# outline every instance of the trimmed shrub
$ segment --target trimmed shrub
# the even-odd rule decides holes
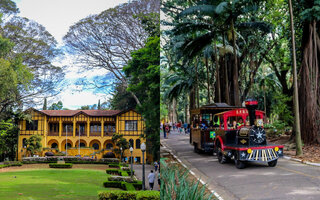
[[[113,191],[108,191],[100,192],[98,195],[98,199],[101,200],[111,200],[109,199],[116,200],[160,200],[160,192],[158,191],[119,191],[111,190]]]
[[[128,175],[131,176],[131,171],[127,171]],[[133,169],[132,174],[133,176],[135,171]]]
[[[136,183],[137,181],[130,177],[126,176],[110,176],[112,177],[108,177],[108,181],[122,181],[130,183]]]
[[[107,165],[111,168],[118,168],[119,169],[120,168],[119,164],[109,164]]]
[[[54,156],[54,153],[52,152],[47,152],[46,151],[45,156]]]
[[[122,182],[120,181],[106,181],[103,183],[104,187],[110,188],[108,187],[115,188],[122,188]]]
[[[121,176],[129,176],[127,172],[123,171],[121,171]]]
[[[22,163],[19,161],[6,161],[5,160],[4,165],[13,166],[22,166]]]
[[[115,158],[115,154],[112,152],[108,152],[104,154],[103,157],[104,158]]]
[[[121,163],[121,166],[125,167],[129,167],[129,165],[125,163]]]
[[[137,191],[136,199],[139,200],[160,200],[160,192],[158,191],[139,191],[138,193]]]
[[[56,163],[50,163],[49,166],[51,168],[72,168],[73,164],[71,163],[60,164]]]
[[[122,189],[126,190],[127,191],[135,191],[135,188],[132,183],[121,182],[121,185]]]
[[[58,152],[53,155],[55,156],[65,156],[65,154],[61,152]]]
[[[127,167],[121,167],[121,170],[126,171],[127,171],[127,172],[131,170],[131,168]]]
[[[9,165],[0,165],[0,169],[3,168],[9,167]]]
[[[104,158],[100,159],[100,161],[106,163],[110,163],[119,164],[119,159],[117,158]]]
[[[118,169],[107,169],[106,172],[108,174],[114,175],[118,175],[119,177],[120,174]]]
[[[142,181],[137,181],[136,183],[132,183],[132,184],[135,188],[137,190],[142,190]]]

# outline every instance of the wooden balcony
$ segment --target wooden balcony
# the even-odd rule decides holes
[[[90,132],[90,136],[101,136],[101,131],[99,132]]]
[[[59,136],[59,132],[48,132],[48,136]]]

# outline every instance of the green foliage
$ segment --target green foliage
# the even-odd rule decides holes
[[[122,153],[127,149],[129,149],[129,142],[124,138],[122,134],[114,133],[112,137],[112,141],[118,148],[113,149],[115,150],[113,151],[118,154],[121,154],[121,152],[120,148],[122,148]],[[118,166],[119,168],[119,165]]]
[[[47,98],[44,99],[43,110],[47,110]]]
[[[123,84],[119,83],[115,83],[114,88],[112,93],[113,95],[111,99],[110,98],[110,103],[111,109],[118,110],[125,110],[135,108],[137,104],[135,100],[130,93],[126,89],[127,87]]]
[[[118,164],[109,164],[108,166],[111,168],[120,168],[120,165]]]
[[[289,97],[285,95],[280,93],[276,93],[274,97],[273,102],[271,106],[273,113],[272,113],[275,117],[275,119],[277,119],[283,122],[284,126],[289,126],[287,125],[292,124],[293,118],[292,112],[289,108],[287,104],[287,102],[292,101],[292,97]],[[283,123],[278,123],[281,124]]]
[[[141,106],[137,106],[138,113],[141,113],[145,121],[146,126],[145,135],[148,141],[152,142],[151,150],[155,160],[159,157],[160,139],[158,132],[158,128],[159,124],[157,120],[154,119],[160,119],[160,109],[159,111],[160,100],[160,40],[159,36],[158,36],[148,38],[147,42],[144,48],[139,49],[131,54],[132,58],[129,63],[124,69],[125,74],[130,80],[128,91],[136,93],[142,93],[144,94],[139,96],[141,102]]]
[[[0,161],[7,157],[8,157],[12,160],[15,159],[16,152],[18,140],[18,127],[11,121],[13,120],[9,120],[5,121],[4,120],[0,121]]]
[[[38,135],[33,135],[28,139],[26,141],[27,151],[30,152],[32,156],[36,153],[42,151],[42,143],[41,145],[42,136]]]
[[[111,200],[109,199],[116,200],[160,200],[160,192],[158,191],[116,191],[112,190],[114,191],[108,191],[100,192],[98,196],[98,199],[101,200]]]
[[[60,164],[56,163],[50,163],[49,166],[51,168],[72,168],[73,164],[71,163]]]
[[[190,182],[188,179],[188,171],[182,171],[176,167],[171,165],[167,165],[162,159],[161,162],[161,186],[160,188],[161,198],[165,199],[169,199],[173,198],[179,200],[187,199],[192,200],[207,200],[212,199],[212,195],[211,194],[208,198],[205,194],[205,186],[200,186],[200,181],[194,182]]]
[[[56,102],[58,103],[53,103],[49,108],[49,110],[62,110],[63,108],[63,103],[60,101]]]

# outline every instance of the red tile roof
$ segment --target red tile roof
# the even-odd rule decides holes
[[[114,116],[120,113],[122,111],[118,110],[42,110],[38,112],[41,112],[49,116],[72,116],[83,113],[84,114],[90,116]]]

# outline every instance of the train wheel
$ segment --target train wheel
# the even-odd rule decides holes
[[[241,169],[245,168],[246,167],[246,163],[237,159],[235,159],[235,164],[236,168]]]
[[[227,162],[227,160],[220,147],[218,147],[218,150],[217,155],[219,163],[223,164]]]
[[[268,162],[268,166],[271,167],[275,167],[277,164],[277,160],[273,160],[273,161]]]

